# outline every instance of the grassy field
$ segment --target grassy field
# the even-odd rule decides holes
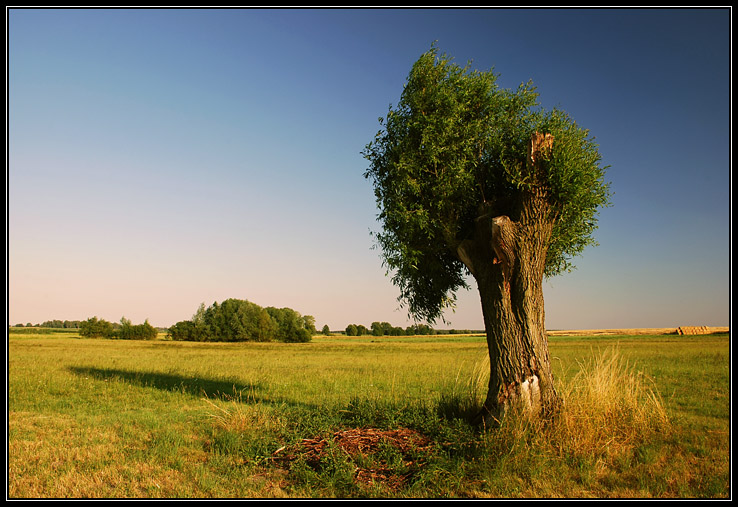
[[[73,332],[10,331],[8,342],[8,497],[199,498],[263,497],[426,498],[550,497],[725,498],[730,496],[730,364],[729,335],[551,336],[550,349],[559,391],[567,402],[561,416],[546,425],[526,420],[481,432],[465,422],[485,396],[486,346],[482,336],[376,338],[316,337],[309,343],[192,343],[161,340],[145,342],[81,339]]]

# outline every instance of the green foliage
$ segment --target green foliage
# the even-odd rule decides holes
[[[303,317],[297,312],[289,308],[279,308],[269,307],[265,310],[276,324],[276,332],[275,339],[279,341],[288,342],[305,342],[310,341],[313,331],[315,333],[314,318],[310,316]]]
[[[381,336],[408,336],[431,335],[438,334],[433,328],[426,324],[417,324],[409,326],[405,329],[394,326],[387,322],[380,322],[376,321],[371,324],[369,329],[362,325],[351,324],[347,326],[345,332],[346,336],[362,336],[369,335],[378,337]]]
[[[394,326],[387,322],[373,322],[371,326],[371,334],[374,336],[403,336],[432,335],[437,333],[431,327],[425,324],[417,324],[409,326],[405,329]]]
[[[114,328],[112,323],[96,317],[92,317],[87,320],[80,323],[79,330],[80,336],[87,338],[111,338],[114,334]]]
[[[201,305],[191,320],[178,322],[169,328],[169,335],[173,340],[200,341],[259,341],[308,342],[315,331],[314,318],[310,316],[303,316],[294,310],[287,308],[263,308],[246,300],[228,299],[220,303],[214,302],[208,309]]]
[[[72,321],[66,320],[62,321],[57,319],[42,322],[40,327],[49,328],[78,329],[80,325],[80,321]]]
[[[481,205],[513,220],[517,218],[523,196],[534,190],[546,193],[553,216],[540,218],[554,221],[554,230],[546,260],[546,277],[571,269],[571,259],[594,241],[592,234],[596,227],[597,209],[609,204],[609,185],[603,182],[604,173],[597,148],[587,131],[580,129],[562,110],[542,111],[537,102],[538,95],[531,83],[523,84],[516,90],[499,89],[493,72],[481,72],[458,66],[447,55],[439,56],[433,46],[412,67],[398,105],[390,108],[386,118],[380,118],[381,130],[362,152],[370,164],[365,175],[373,184],[383,231],[375,235],[386,269],[394,272],[393,281],[400,290],[400,300],[418,320],[432,322],[440,318],[444,309],[454,305],[456,290],[467,287],[465,279],[467,270],[456,254],[456,246],[471,234]],[[553,151],[540,164],[540,172],[531,175],[527,169],[528,143],[535,132],[548,133],[554,136]]]
[[[143,324],[137,325],[133,325],[130,320],[123,317],[119,324],[113,324],[97,317],[93,317],[85,321],[81,322],[79,326],[79,335],[86,338],[102,338],[132,340],[152,340],[156,338],[158,334],[157,330],[146,320]]]
[[[158,332],[147,320],[142,324],[133,326],[130,320],[123,318],[121,320],[120,327],[116,330],[115,335],[118,339],[135,340],[151,340],[156,339]]]
[[[415,324],[408,327],[405,334],[409,336],[431,335],[436,334],[436,331],[431,327],[425,324]],[[448,334],[453,334],[452,332]]]
[[[373,322],[371,325],[372,335],[377,336],[381,336],[385,334],[383,327],[379,322]]]

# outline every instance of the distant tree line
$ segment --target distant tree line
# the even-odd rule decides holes
[[[79,332],[80,336],[88,338],[102,338],[132,340],[152,340],[156,338],[158,333],[157,329],[150,324],[147,319],[143,324],[133,325],[130,320],[123,317],[119,323],[114,324],[103,319],[93,317],[85,321],[82,321],[79,326]]]
[[[154,329],[147,321],[139,325],[132,325],[129,320],[122,318],[120,323],[113,323],[93,317],[85,321],[73,320],[49,320],[39,324],[17,324],[12,327],[23,328],[79,329],[82,337],[98,337],[116,339],[155,339],[158,331],[166,331],[170,339],[192,341],[273,341],[296,342],[309,341],[317,332],[314,318],[309,315],[303,316],[290,308],[261,307],[248,301],[229,299],[220,304],[214,303],[209,309],[202,304],[191,320],[179,322],[169,328]],[[405,328],[393,326],[387,322],[373,322],[370,327],[359,324],[351,324],[345,328],[345,336],[409,336],[483,333],[483,331],[457,330],[437,330],[425,324],[415,324]],[[331,335],[330,326],[324,325],[321,331],[324,335]]]
[[[373,322],[369,328],[363,325],[350,324],[345,328],[345,336],[363,336],[367,335],[378,336],[417,336],[443,334],[470,334],[469,330],[436,330],[426,324],[415,324],[405,328],[393,326],[387,322]]]
[[[14,327],[38,327],[47,328],[70,329],[77,329],[80,327],[81,321],[77,320],[69,321],[71,320],[50,320],[44,322],[40,324],[36,324],[28,323],[25,326],[21,323],[15,325]]]
[[[349,324],[346,328],[346,336],[363,336],[367,335],[378,336],[410,336],[429,335],[436,334],[436,331],[431,327],[425,324],[416,324],[405,328],[394,326],[388,322],[372,322],[370,329],[360,324]]]
[[[262,307],[249,301],[236,299],[228,299],[220,303],[216,302],[206,309],[203,303],[190,320],[180,321],[169,328],[168,332],[170,339],[185,341],[224,341],[228,342],[249,341],[266,342],[270,341],[291,342],[308,342],[316,332],[315,319],[310,315],[303,316],[298,312],[289,308]]]

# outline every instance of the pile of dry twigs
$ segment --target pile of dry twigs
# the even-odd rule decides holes
[[[301,456],[309,466],[319,470],[327,449],[332,440],[333,445],[345,453],[355,466],[355,481],[365,485],[380,483],[391,488],[401,487],[414,472],[423,465],[417,457],[430,449],[430,440],[417,431],[405,428],[386,430],[371,428],[355,428],[335,432],[328,438],[306,438],[290,448],[282,447],[271,456],[276,463],[288,464]],[[379,454],[380,448],[389,444],[396,449],[403,458],[402,468],[406,471],[401,473],[381,460],[357,460],[358,457],[372,457]],[[369,467],[355,464],[369,462],[373,465]]]

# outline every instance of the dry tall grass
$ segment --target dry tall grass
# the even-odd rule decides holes
[[[534,419],[516,416],[509,412],[497,430],[490,432],[491,444],[500,449],[506,449],[508,454],[519,454],[518,459],[528,459],[532,455],[554,457],[558,459],[610,462],[631,454],[635,448],[647,442],[655,435],[665,435],[671,431],[671,425],[661,398],[647,377],[638,371],[624,359],[616,349],[612,348],[601,352],[588,362],[580,365],[580,370],[571,380],[559,384],[558,389],[563,403],[560,409],[552,419]],[[478,403],[482,402],[486,379],[481,373],[485,365],[480,365],[477,377],[470,383],[470,388],[477,396]]]
[[[564,385],[561,394],[564,401],[564,406],[554,425],[557,436],[552,440],[557,442],[559,452],[616,456],[630,450],[655,433],[667,433],[670,429],[670,422],[660,395],[651,384],[650,380],[626,361],[615,348],[603,351],[587,363],[581,365],[580,371],[568,384]]]

